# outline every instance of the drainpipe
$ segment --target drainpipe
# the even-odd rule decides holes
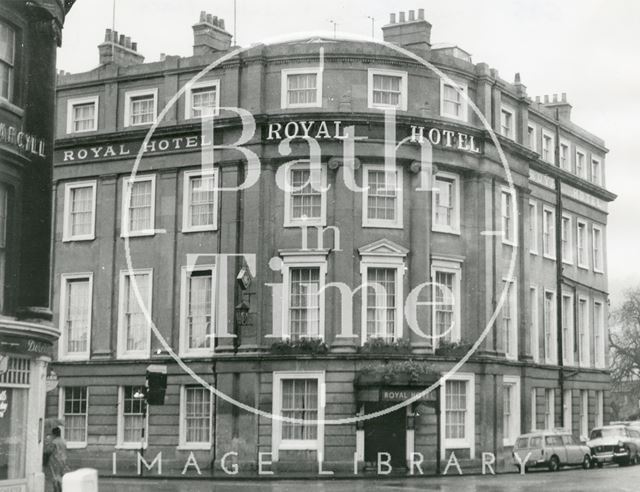
[[[556,298],[557,352],[559,371],[560,407],[562,410],[562,426],[566,427],[564,407],[564,388],[563,333],[562,320],[563,322],[562,289],[563,282],[562,243],[562,222],[563,208],[561,188],[562,184],[560,178],[556,177],[555,182],[555,197],[556,201],[555,228],[556,278]],[[555,137],[554,154],[556,166],[560,161],[559,142],[560,138],[559,129],[559,113],[557,107],[555,110]]]

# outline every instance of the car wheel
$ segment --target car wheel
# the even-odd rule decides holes
[[[554,456],[551,457],[549,464],[549,470],[552,472],[558,471],[560,467],[560,462],[558,457],[554,455]]]
[[[597,462],[597,467],[599,468],[603,468],[603,463],[601,462]]]
[[[583,459],[582,464],[583,469],[590,469],[591,467],[591,459],[589,455],[585,455]]]

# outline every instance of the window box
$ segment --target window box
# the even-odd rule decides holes
[[[427,363],[410,360],[400,360],[387,363],[377,363],[364,366],[357,374],[355,382],[356,386],[379,386],[383,385],[396,386],[427,386],[433,384],[439,379],[439,375],[432,365]]]
[[[301,338],[303,339],[293,340],[287,339],[278,341],[272,344],[270,349],[271,353],[281,355],[295,354],[322,355],[328,353],[329,349],[328,345],[320,338]]]
[[[409,340],[405,339],[390,340],[386,338],[378,337],[371,337],[366,340],[363,345],[359,347],[358,351],[361,353],[372,354],[407,354],[411,353],[411,344]]]
[[[452,341],[444,340],[439,342],[438,346],[435,350],[435,355],[442,356],[452,357],[457,358],[462,358],[468,353],[472,346],[472,344],[465,341]]]

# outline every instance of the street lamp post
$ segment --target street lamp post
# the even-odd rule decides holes
[[[141,437],[140,456],[138,459],[139,475],[143,477],[143,472],[144,470],[140,462],[141,459],[144,455],[144,451],[146,435],[146,424],[147,412],[146,391],[139,389],[133,394],[133,398],[141,401],[142,407],[142,422]]]

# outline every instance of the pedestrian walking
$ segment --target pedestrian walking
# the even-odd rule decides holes
[[[51,436],[47,436],[44,446],[44,459],[45,473],[48,479],[52,482],[53,488],[53,492],[62,492],[62,477],[68,470],[66,462],[66,444],[61,435],[61,431],[59,427],[53,427]]]

